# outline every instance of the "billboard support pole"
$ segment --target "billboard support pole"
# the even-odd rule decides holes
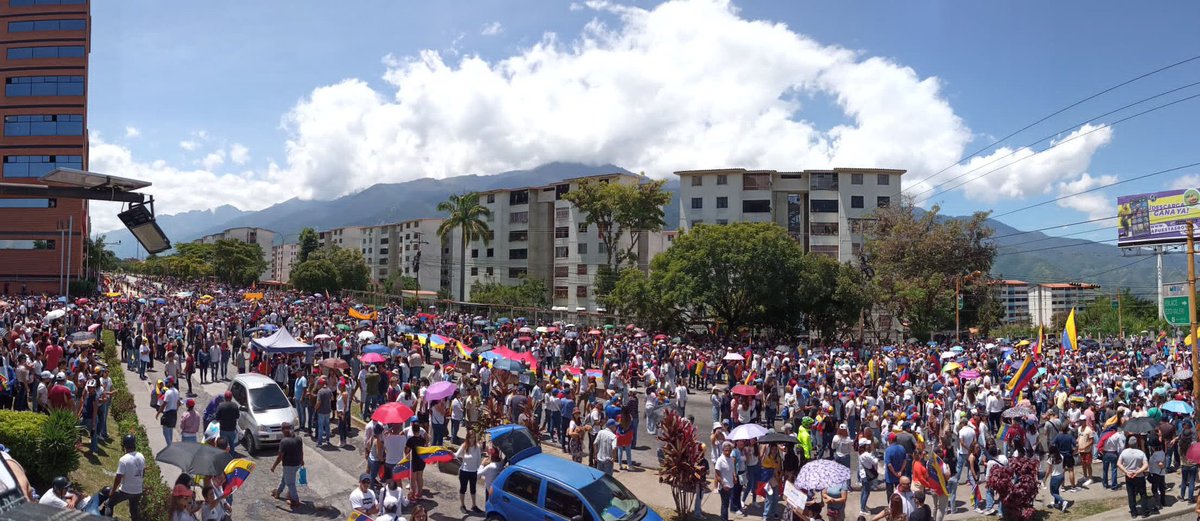
[[[1200,343],[1197,340],[1196,282],[1194,236],[1194,225],[1192,221],[1187,221],[1186,226],[1187,235],[1186,240],[1188,271],[1189,313],[1191,348],[1191,355],[1193,403],[1200,403],[1200,360],[1197,359],[1200,355]]]
[[[1164,248],[1161,246],[1155,247],[1157,260],[1157,299],[1159,318],[1164,319],[1164,309],[1163,276],[1163,262]]]

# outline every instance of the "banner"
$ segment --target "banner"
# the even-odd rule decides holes
[[[1176,190],[1122,196],[1117,198],[1118,216],[1118,246],[1122,247],[1143,244],[1156,244],[1182,242],[1186,240],[1186,222],[1200,220],[1200,189],[1189,188]]]
[[[348,309],[348,314],[349,316],[358,320],[376,320],[378,317],[378,311],[373,311],[369,314],[363,313],[352,307]]]

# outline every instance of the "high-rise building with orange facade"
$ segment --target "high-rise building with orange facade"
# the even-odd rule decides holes
[[[42,184],[39,178],[58,167],[88,169],[87,106],[88,57],[90,49],[90,6],[88,0],[0,0],[0,73],[5,87],[0,103],[4,123],[0,139],[0,183]],[[85,239],[90,231],[87,201],[78,199],[15,197],[0,197],[0,294],[63,294],[71,281],[85,278]]]

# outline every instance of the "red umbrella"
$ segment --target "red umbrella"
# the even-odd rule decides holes
[[[559,331],[558,327],[551,326],[546,328],[546,332],[551,333],[555,333]]]
[[[633,330],[635,327],[635,325],[631,323],[626,326],[626,330]]]
[[[349,365],[345,360],[338,358],[327,358],[319,362],[320,366],[332,369],[349,370]],[[382,358],[381,355],[373,354],[369,354],[365,356],[376,356]],[[368,362],[371,363],[378,363],[376,362]]]
[[[600,331],[596,329],[593,329],[588,332],[589,336],[590,335],[598,336],[602,334],[601,331]]]
[[[756,396],[758,391],[756,387],[752,385],[735,385],[732,390],[732,394],[752,397]]]
[[[518,337],[518,340],[522,342],[527,342],[532,341],[532,337],[531,337],[527,335],[523,335]]]
[[[87,330],[90,332],[94,332],[102,326],[98,323],[94,323],[89,326]]]
[[[76,304],[80,306],[84,305],[90,302],[89,299],[85,298],[81,298],[76,300]]]
[[[371,418],[378,422],[386,424],[402,424],[414,416],[412,409],[400,402],[388,402],[381,406],[372,414]]]
[[[654,340],[664,340],[668,338],[667,335],[661,333],[654,336]]]
[[[369,353],[363,356],[359,359],[366,363],[384,363],[387,359],[383,355],[376,353]]]

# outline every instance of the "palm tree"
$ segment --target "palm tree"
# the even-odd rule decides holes
[[[437,231],[440,238],[445,239],[451,235],[454,229],[460,229],[461,235],[459,277],[459,301],[465,301],[465,265],[467,246],[472,241],[482,239],[486,245],[490,242],[489,231],[487,220],[492,214],[490,210],[481,204],[479,194],[474,192],[462,194],[451,194],[447,200],[437,204],[437,211],[446,213],[447,217],[439,227]]]

